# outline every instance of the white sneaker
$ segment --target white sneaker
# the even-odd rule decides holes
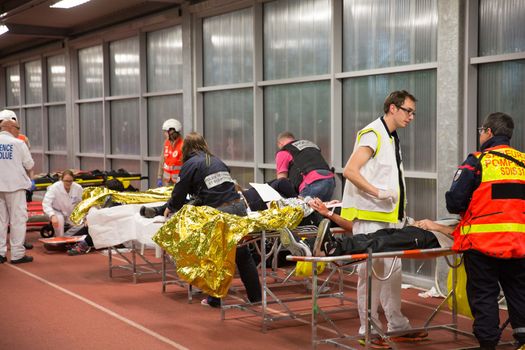
[[[311,251],[307,244],[294,235],[288,228],[283,228],[279,230],[280,232],[280,240],[283,247],[291,252],[295,256],[312,256]]]

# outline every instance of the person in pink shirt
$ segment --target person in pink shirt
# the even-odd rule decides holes
[[[305,197],[319,198],[324,201],[330,201],[335,187],[335,181],[334,174],[325,160],[322,155],[319,146],[312,142],[307,140],[297,140],[291,132],[286,131],[279,134],[277,138],[277,146],[279,149],[275,156],[277,178],[289,178],[300,196]]]

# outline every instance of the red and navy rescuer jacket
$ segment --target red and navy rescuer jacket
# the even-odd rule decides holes
[[[476,250],[486,255],[498,258],[525,258],[525,154],[509,146],[509,139],[502,136],[495,136],[483,144],[480,152],[470,154],[462,165],[457,170],[451,189],[446,194],[447,209],[452,213],[461,214],[462,218],[454,232],[454,244],[452,248],[457,251]]]

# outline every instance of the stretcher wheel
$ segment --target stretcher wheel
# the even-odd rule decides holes
[[[40,230],[40,233],[41,237],[46,238],[48,238],[54,236],[54,229],[52,225],[50,224],[46,224],[48,225],[44,225]]]

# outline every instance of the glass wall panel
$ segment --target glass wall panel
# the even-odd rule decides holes
[[[91,98],[102,97],[103,93],[103,57],[102,46],[96,46],[88,48],[82,49],[78,51],[79,91],[80,98]]]
[[[109,48],[110,54],[110,73],[111,95],[124,95],[137,94],[139,90],[139,77],[140,73],[139,62],[139,42],[137,37],[111,42]]]
[[[250,182],[254,182],[254,173],[252,168],[248,168],[230,167],[230,170],[232,178],[237,181],[238,184],[244,189],[251,187],[249,184]]]
[[[104,154],[104,136],[102,103],[89,103],[87,104],[80,104],[80,111],[79,129],[80,137],[80,153],[97,153]]]
[[[47,74],[48,102],[57,102],[65,100],[66,76],[65,55],[56,55],[58,56],[47,57]]]
[[[80,160],[80,169],[83,170],[87,171],[98,170],[105,170],[104,162],[103,158],[82,157]]]
[[[111,102],[111,153],[115,154],[140,155],[140,140],[138,108],[138,100],[124,100],[122,101],[115,101]]]
[[[208,92],[204,94],[204,135],[212,152],[213,153],[224,160],[249,161],[254,161],[253,142],[253,94],[251,89],[230,90],[213,92]]]
[[[276,136],[283,131],[291,131],[296,138],[309,140],[317,144],[321,149],[323,155],[329,164],[331,163],[330,152],[330,83],[327,81],[266,87],[264,93],[264,138],[265,162],[274,163],[276,149]]]
[[[330,73],[331,41],[330,37],[331,25],[331,0],[289,0],[287,1],[275,1],[264,4],[264,80],[278,79]]]
[[[438,21],[437,0],[394,0],[390,1],[376,0],[344,0],[343,19],[343,71],[351,71],[437,61],[437,25]]]
[[[31,151],[43,151],[43,139],[42,132],[43,134],[42,113],[42,108],[30,108],[25,110],[26,115],[25,122],[26,120],[25,129],[26,135],[29,139],[31,146]]]
[[[158,161],[152,161],[148,162],[148,172],[149,170],[148,179],[149,183],[148,184],[148,188],[156,188],[157,178],[159,163]]]
[[[6,94],[7,92],[6,100],[8,106],[15,106],[20,105],[20,70],[18,65],[14,65],[6,68]]]
[[[159,156],[162,150],[164,141],[162,127],[165,120],[172,118],[176,119],[182,123],[182,95],[172,95],[166,96],[152,97],[148,98],[148,156]],[[183,134],[184,132],[184,125],[183,127]]]
[[[42,69],[40,60],[24,63],[25,75],[25,104],[31,104],[38,103],[42,102]]]
[[[416,219],[421,219],[426,218],[436,220],[436,180],[430,179],[420,179],[406,179],[407,193],[407,215]],[[435,259],[426,259],[422,260],[416,259],[404,259],[402,263],[403,272],[415,276],[427,278],[433,278],[436,264]],[[444,193],[440,199],[444,200]]]
[[[204,83],[205,86],[247,82],[253,81],[253,22],[252,9],[248,8],[240,11],[237,11],[218,16],[203,19],[203,49]]]
[[[50,151],[66,151],[66,110],[65,106],[49,106],[48,109],[48,141],[49,145],[48,146]]]
[[[32,152],[31,154],[34,161],[34,165],[33,170],[34,174],[38,174],[46,172],[43,165],[43,154],[41,153],[34,153]],[[33,151],[33,148],[30,150]]]
[[[512,139],[511,145],[519,149],[525,149],[525,126],[523,121],[525,113],[525,60],[517,60],[480,65],[478,69],[478,125],[481,126],[483,121],[490,113],[497,112],[503,112],[508,114],[514,119],[515,127]]]
[[[508,53],[525,52],[525,2],[521,0],[479,0],[479,56],[495,55]]]
[[[66,169],[68,169],[67,158],[65,155],[49,155],[49,171],[50,173],[62,171]]]
[[[148,91],[152,92],[178,89],[182,89],[182,73],[183,69],[182,56],[182,31],[180,25],[175,27],[148,33],[147,38],[147,57],[148,79]]]
[[[373,120],[384,115],[383,108],[384,100],[391,91],[404,89],[414,94],[417,100],[417,115],[410,125],[405,129],[398,129],[398,133],[401,143],[403,155],[404,170],[425,171],[434,172],[436,168],[436,76],[435,70],[413,72],[371,76],[347,79],[343,83],[343,157],[342,161],[344,165],[352,153],[357,132]]]

